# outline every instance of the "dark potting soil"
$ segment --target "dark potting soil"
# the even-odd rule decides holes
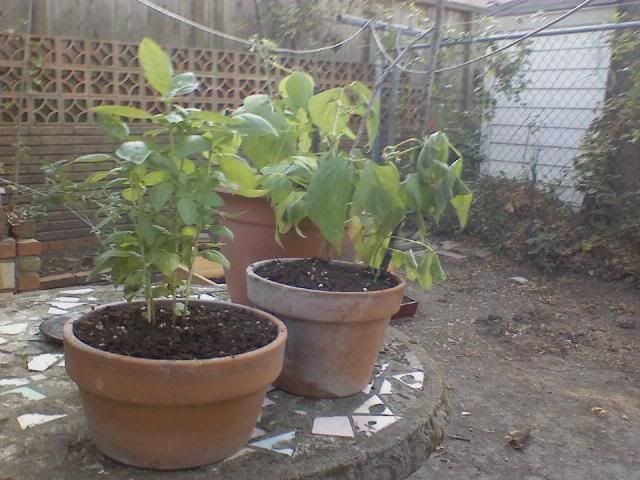
[[[146,304],[133,304],[115,307],[108,307],[85,316],[74,323],[74,334],[84,343],[107,352],[139,358],[177,360],[208,359],[241,354],[263,347],[270,343],[277,337],[278,328],[266,319],[261,318],[243,310],[221,305],[189,304],[189,317],[172,319],[172,305],[168,303],[157,306],[157,314],[156,325],[150,325],[147,320],[145,310]]]
[[[317,258],[311,258],[287,262],[274,261],[261,266],[255,270],[256,274],[266,279],[279,283],[295,287],[316,290],[336,292],[357,292],[382,290],[394,287],[398,284],[396,280],[386,272],[377,278],[373,269],[368,267],[355,268],[330,262],[329,260]]]

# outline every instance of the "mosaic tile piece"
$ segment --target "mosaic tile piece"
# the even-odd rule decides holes
[[[402,418],[398,416],[386,416],[364,415],[352,416],[352,419],[357,432],[362,432],[369,436],[375,434],[399,420]]]
[[[367,414],[365,415],[373,414],[385,416],[393,416],[393,413],[384,403],[377,395],[374,395],[368,399],[355,410],[354,409],[353,414]]]
[[[237,452],[233,455],[224,459],[223,462],[224,463],[231,461],[232,461],[243,456],[254,452],[255,451],[249,448],[245,447],[244,447]]]
[[[273,451],[273,452],[293,457],[294,449],[291,442],[295,437],[296,433],[295,430],[281,434],[251,443],[250,445],[256,447],[267,450]]]
[[[5,386],[21,386],[26,385],[31,382],[28,379],[24,378],[12,378],[6,377],[8,378],[4,378],[0,379],[0,387]]]
[[[74,308],[80,306],[85,305],[85,303],[67,302],[59,302],[53,301],[55,302],[48,302],[48,304],[56,308],[63,309],[61,310],[66,310]]]
[[[24,332],[27,329],[28,325],[27,323],[17,323],[13,324],[5,325],[0,326],[0,334],[9,335],[17,335]]]
[[[393,377],[409,387],[416,390],[422,389],[423,384],[424,380],[424,372],[418,371],[410,372],[410,373],[395,375]]]
[[[47,396],[35,390],[24,386],[20,386],[22,387],[15,388],[2,393],[2,396],[11,394],[15,394],[20,395],[24,398],[30,400],[41,400]]]
[[[24,414],[17,417],[17,420],[21,429],[25,430],[32,427],[50,422],[68,416],[65,414],[56,414],[50,415],[35,413],[31,414]]]
[[[344,416],[334,416],[330,417],[315,417],[312,429],[312,434],[319,435],[335,436],[353,438],[354,434],[348,417]]]
[[[392,384],[386,379],[384,379],[379,392],[380,395],[388,395],[393,393]]]
[[[47,378],[45,375],[41,374],[35,374],[30,376],[30,379],[35,382],[43,380],[46,380]]]
[[[95,290],[92,288],[80,288],[82,289],[78,289],[64,290],[59,293],[65,294],[76,295],[78,295],[85,294],[93,292]]]
[[[8,340],[2,337],[0,337],[0,345],[4,344],[8,342]]]
[[[368,395],[368,393],[369,395],[373,386],[373,383],[369,383],[362,391],[364,393]]]
[[[61,309],[54,307],[50,307],[47,313],[53,315],[62,315],[70,313],[66,310]]]
[[[63,354],[55,354],[48,353],[34,356],[28,361],[27,368],[31,371],[36,371],[41,372],[46,370],[54,364],[61,358],[63,357]]]
[[[57,302],[77,303],[81,300],[80,299],[79,297],[59,297],[54,300]]]
[[[266,407],[273,405],[276,403],[267,397],[264,398],[262,405],[263,408]]]

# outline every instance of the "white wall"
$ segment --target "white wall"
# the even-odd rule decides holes
[[[529,175],[533,162],[537,163],[537,178],[542,184],[560,184],[559,191],[561,198],[571,203],[579,204],[582,198],[572,187],[572,160],[578,155],[581,138],[592,121],[598,114],[605,96],[607,76],[610,62],[610,53],[608,45],[608,33],[601,32],[586,33],[534,38],[530,44],[531,53],[524,71],[528,85],[518,101],[498,95],[495,116],[490,125],[485,125],[486,139],[485,152],[487,160],[483,165],[483,172],[494,175],[503,174],[510,177],[520,177]],[[581,11],[558,24],[552,28],[608,23],[616,10],[612,8]],[[544,17],[500,17],[496,19],[497,26],[496,31],[527,31],[554,19],[554,14]]]

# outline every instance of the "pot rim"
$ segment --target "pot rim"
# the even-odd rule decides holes
[[[81,350],[89,354],[98,355],[115,360],[125,360],[141,366],[162,366],[166,365],[183,366],[191,366],[204,364],[212,366],[217,364],[221,364],[231,361],[240,361],[263,355],[278,348],[282,344],[286,342],[287,334],[287,329],[284,323],[272,314],[255,308],[229,302],[208,300],[194,300],[190,303],[211,304],[229,306],[242,310],[246,310],[256,315],[267,319],[278,327],[278,333],[275,339],[266,345],[257,349],[237,355],[212,358],[186,360],[152,359],[123,355],[105,351],[87,344],[79,339],[73,331],[73,323],[88,314],[110,307],[144,302],[144,300],[137,300],[130,302],[123,301],[101,305],[92,311],[70,318],[65,324],[63,330],[64,341],[72,344],[74,348]]]
[[[298,258],[277,258],[258,261],[249,265],[246,270],[247,276],[270,285],[289,289],[295,292],[307,293],[312,292],[319,294],[330,296],[345,296],[350,297],[380,295],[385,295],[398,290],[404,290],[406,286],[405,280],[394,272],[388,272],[398,283],[396,286],[380,290],[351,292],[333,291],[317,290],[291,286],[286,284],[273,281],[260,276],[255,271],[255,269],[265,264],[277,261],[288,263],[294,261],[303,260],[311,257],[300,257]],[[350,266],[363,266],[360,263],[333,259],[329,260],[333,263]]]

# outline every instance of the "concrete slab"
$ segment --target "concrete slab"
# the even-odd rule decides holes
[[[16,387],[15,379],[30,390],[36,381],[28,370],[27,361],[39,355],[62,353],[61,345],[47,342],[38,329],[39,323],[49,317],[49,303],[63,292],[53,290],[18,295],[0,309],[0,326],[27,322],[27,329],[14,335],[6,336],[7,342],[0,346],[0,379],[10,379],[0,384],[0,476],[25,480],[82,480],[89,478],[132,479],[169,479],[192,480],[217,479],[252,480],[256,478],[285,480],[315,479],[403,479],[415,471],[443,439],[449,411],[448,392],[439,370],[425,352],[396,330],[391,328],[372,377],[370,390],[345,399],[319,400],[297,397],[276,389],[268,392],[269,406],[264,408],[251,443],[232,459],[202,468],[176,472],[155,472],[127,467],[105,457],[96,450],[90,439],[77,390],[67,377],[61,360],[50,366],[39,375],[36,395],[2,395]],[[91,292],[73,294],[83,305],[73,309],[73,315],[88,310],[94,304],[121,300],[121,292],[106,286],[95,286]],[[319,428],[319,424],[337,416],[342,422],[340,433],[346,430],[345,418],[355,436],[338,435],[330,429]],[[226,292],[216,289],[199,289],[197,294],[224,297]],[[359,413],[363,404],[367,405],[366,411]]]

